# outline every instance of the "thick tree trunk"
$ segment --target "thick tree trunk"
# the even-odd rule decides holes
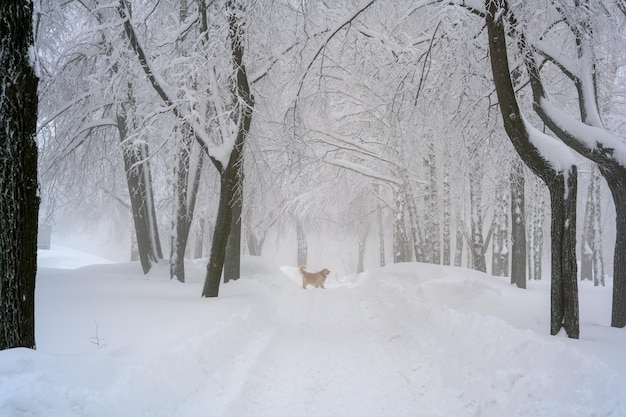
[[[612,166],[600,166],[601,173],[607,181],[608,186],[612,193],[616,212],[616,238],[614,254],[614,267],[612,313],[611,326],[621,328],[626,327],[626,192],[626,168],[615,164]]]
[[[551,243],[552,247],[551,272],[551,334],[555,336],[563,327],[570,338],[578,338],[579,332],[577,270],[575,247],[576,202],[577,174],[574,166],[566,175],[557,175],[549,186],[550,192],[552,214],[551,225]]]
[[[37,177],[37,147],[35,139],[38,99],[37,92],[38,84],[30,54],[33,43],[32,24],[33,2],[23,1],[4,1],[0,7],[1,24],[0,29],[0,72],[0,115],[0,210],[0,350],[19,347],[35,348],[35,280],[37,264],[37,236],[39,203]]]
[[[237,181],[235,168],[230,166],[221,174],[220,185],[220,196],[216,223],[213,236],[209,261],[207,267],[207,272],[202,293],[202,297],[217,297],[219,294],[219,289],[226,253],[226,249],[229,236],[233,213],[232,203]]]

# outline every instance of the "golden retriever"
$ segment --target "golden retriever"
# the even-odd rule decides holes
[[[305,289],[308,285],[312,285],[315,288],[320,288],[325,289],[324,284],[330,272],[329,270],[325,268],[320,271],[313,273],[305,271],[305,265],[300,265],[299,270],[303,279],[302,284],[302,288]]]

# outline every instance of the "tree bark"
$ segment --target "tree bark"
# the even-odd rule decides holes
[[[37,237],[39,204],[37,176],[37,147],[35,139],[38,99],[37,92],[38,84],[30,54],[33,43],[32,22],[33,6],[31,1],[6,1],[1,3],[0,14],[2,21],[0,28],[0,101],[0,196],[0,318],[0,350],[19,347],[35,348],[35,282],[37,263]]]
[[[470,242],[468,242],[471,248],[472,260],[472,268],[477,271],[486,272],[486,262],[484,254],[485,244],[483,238],[482,192],[482,179],[483,175],[482,168],[477,158],[473,158],[472,167],[469,176],[471,223]]]
[[[512,250],[511,265],[511,284],[515,284],[519,288],[526,288],[526,237],[525,210],[524,191],[525,181],[523,167],[521,161],[515,160],[511,169],[511,244]]]
[[[241,168],[238,168],[237,182],[232,204],[233,214],[231,221],[231,227],[228,240],[224,268],[224,282],[226,283],[230,281],[239,279],[240,275],[241,243],[241,228],[242,206],[242,201],[243,173]]]
[[[194,139],[185,125],[182,129],[183,136],[178,156],[178,166],[176,172],[176,187],[174,193],[175,209],[170,252],[170,279],[176,278],[179,282],[185,282],[184,259],[195,209],[195,205],[204,161],[204,150],[197,152],[197,162],[192,166],[193,149]]]
[[[493,226],[494,230],[493,236],[492,255],[492,275],[505,277],[509,275],[509,249],[508,242],[509,238],[508,223],[508,216],[507,211],[509,204],[506,191],[505,181],[501,179],[496,186]]]

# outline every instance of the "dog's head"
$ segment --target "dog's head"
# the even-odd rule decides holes
[[[321,271],[320,271],[326,278],[330,273],[331,271],[325,268]]]

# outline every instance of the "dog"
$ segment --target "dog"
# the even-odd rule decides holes
[[[300,273],[303,279],[302,284],[302,288],[305,289],[308,285],[312,285],[315,288],[320,288],[325,289],[324,284],[330,272],[329,270],[325,268],[318,272],[313,273],[305,271],[305,266],[301,265],[299,268]]]

